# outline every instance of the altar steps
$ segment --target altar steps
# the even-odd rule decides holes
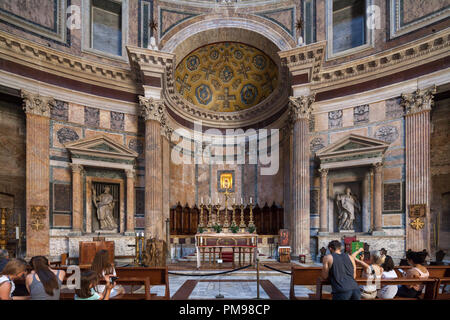
[[[176,259],[181,262],[195,262],[197,261],[197,257],[196,253],[192,253],[181,258]],[[259,261],[262,262],[276,262],[277,260],[261,253],[259,255]],[[223,258],[224,262],[232,262],[232,260],[231,253],[224,253]],[[209,253],[205,253],[205,261],[209,261]],[[239,260],[238,254],[235,254],[235,262],[238,262]],[[246,261],[248,261],[248,254],[246,254]],[[216,253],[215,257],[218,258],[218,253]]]

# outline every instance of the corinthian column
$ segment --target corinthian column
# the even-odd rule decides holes
[[[328,212],[327,201],[328,203],[327,194],[327,181],[328,169],[319,169],[320,175],[321,175],[320,184],[320,225],[319,232],[326,232],[328,231],[327,220]]]
[[[26,233],[27,257],[49,254],[49,150],[50,122],[49,120],[51,107],[54,105],[54,99],[50,97],[45,97],[22,90],[21,95],[23,99],[23,108],[26,114]]]
[[[293,254],[302,255],[306,255],[309,259],[310,245],[310,159],[309,136],[309,121],[315,96],[311,95],[308,96],[290,97],[290,108],[292,119],[294,123],[293,130],[293,161],[292,184],[292,213],[293,217],[292,234],[292,242]]]
[[[163,227],[163,216],[162,205],[163,201],[162,178],[162,160],[161,123],[165,121],[165,110],[164,101],[140,96],[141,114],[145,121],[145,238],[155,238],[159,240],[164,240]]]
[[[419,204],[426,205],[426,217],[421,218],[425,224],[424,228],[416,230],[412,228],[410,224],[411,220],[408,216],[406,226],[406,247],[416,251],[425,249],[430,250],[430,213],[429,215],[430,196],[430,112],[433,101],[433,95],[436,91],[435,86],[427,89],[419,89],[412,93],[406,94],[402,94],[402,104],[405,108],[406,154],[406,207],[408,215],[410,205]]]

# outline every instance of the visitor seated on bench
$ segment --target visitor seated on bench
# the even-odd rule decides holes
[[[27,264],[25,260],[19,259],[11,259],[5,266],[0,274],[0,300],[12,300],[13,296],[12,295],[15,289],[14,280],[23,279],[27,272],[26,273]],[[21,299],[18,297],[14,297],[14,300]]]
[[[75,292],[76,293],[74,299],[77,300],[109,300],[111,291],[114,287],[116,283],[111,283],[109,275],[104,276],[106,283],[104,291],[100,294],[95,291],[94,288],[98,283],[99,279],[97,275],[94,271],[90,270],[89,271],[85,271],[81,273],[80,285],[80,289],[76,289]]]
[[[397,275],[394,269],[394,262],[391,256],[387,255],[385,256],[384,263],[380,266],[383,268],[383,272],[381,278],[384,279],[396,279]],[[396,285],[384,285],[379,291],[378,289],[377,297],[381,299],[393,299],[396,295],[398,290],[398,286]]]
[[[96,254],[92,263],[91,270],[95,272],[99,279],[105,279],[105,275],[117,277],[116,272],[114,266],[109,261],[109,254],[107,250],[99,250]],[[126,292],[122,286],[118,285],[111,290],[110,297],[111,299],[118,298]],[[98,293],[102,292],[106,289],[104,285],[98,285],[94,288]]]
[[[408,262],[413,268],[407,270],[404,274],[405,278],[422,279],[428,279],[429,275],[427,268],[423,265],[427,256],[428,255],[426,251],[422,251],[418,252],[408,251],[406,257]],[[421,293],[423,289],[424,285],[401,285],[398,290],[397,296],[401,297],[412,298],[417,298]]]
[[[354,258],[346,253],[341,253],[341,245],[340,241],[334,240],[328,244],[328,248],[331,254],[328,255],[323,258],[322,279],[329,279],[332,287],[332,300],[360,300],[361,295],[359,287],[355,280],[356,276],[356,267]]]
[[[361,297],[364,299],[375,299],[377,295],[377,280],[379,284],[380,279],[383,272],[381,265],[384,261],[385,257],[381,255],[378,251],[374,251],[370,252],[370,257],[369,264],[364,262],[364,256],[362,255],[360,259],[357,258],[358,254],[362,252],[365,249],[361,248],[351,255],[355,259],[356,263],[361,265],[363,269],[362,278],[367,279],[367,284],[362,286],[361,287]]]
[[[61,270],[54,270],[49,267],[49,262],[47,258],[43,256],[35,256],[30,260],[30,264],[33,270],[26,278],[26,286],[29,292],[30,292],[31,300],[60,300],[60,292],[62,283],[65,277],[65,271]]]

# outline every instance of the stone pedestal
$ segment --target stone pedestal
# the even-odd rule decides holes
[[[294,121],[293,134],[293,161],[292,184],[292,212],[293,218],[292,247],[294,255],[304,255],[309,257],[310,249],[310,159],[309,136],[309,119],[311,114],[314,95],[309,96],[291,97],[290,102],[292,121]]]
[[[54,103],[54,99],[27,92],[22,90],[21,94],[23,99],[23,107],[26,114],[26,236],[26,258],[38,255],[48,255],[49,249],[49,177],[50,173],[49,162],[50,110]]]
[[[327,188],[327,181],[328,169],[319,169],[321,177],[320,180],[320,225],[319,232],[327,232],[328,230],[328,223],[327,219],[328,213],[328,209],[327,202],[328,204],[327,193],[328,195]]]

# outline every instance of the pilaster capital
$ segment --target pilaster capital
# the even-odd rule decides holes
[[[376,175],[377,174],[381,173],[383,167],[383,163],[382,162],[378,162],[374,164],[373,165],[373,171]]]
[[[405,107],[406,115],[410,115],[415,114],[419,112],[432,110],[431,109],[433,102],[433,94],[436,93],[436,85],[432,86],[432,87],[424,89],[418,89],[412,93],[402,94],[402,100],[401,104]]]
[[[312,105],[315,100],[315,93],[313,93],[313,94],[305,96],[291,97],[289,97],[289,105],[291,118],[294,122],[301,119],[305,119],[309,120],[313,109]]]
[[[24,90],[21,90],[21,96],[23,100],[23,108],[25,113],[37,115],[46,117],[50,117],[50,113],[51,109],[55,104],[54,98],[50,97],[42,96],[38,94],[34,94]]]
[[[141,109],[141,115],[144,119],[146,121],[151,120],[155,120],[161,123],[164,121],[165,117],[165,108],[164,101],[162,100],[157,100],[150,97],[151,98],[142,97],[144,96],[139,96],[139,102]]]
[[[328,174],[329,169],[327,168],[319,168],[318,170],[320,173],[321,177],[326,178]]]
[[[127,178],[131,179],[135,179],[135,170],[133,169],[127,169],[125,170],[126,176]]]
[[[83,166],[81,164],[77,164],[71,163],[70,165],[72,169],[72,172],[75,173],[81,174],[83,170]]]

